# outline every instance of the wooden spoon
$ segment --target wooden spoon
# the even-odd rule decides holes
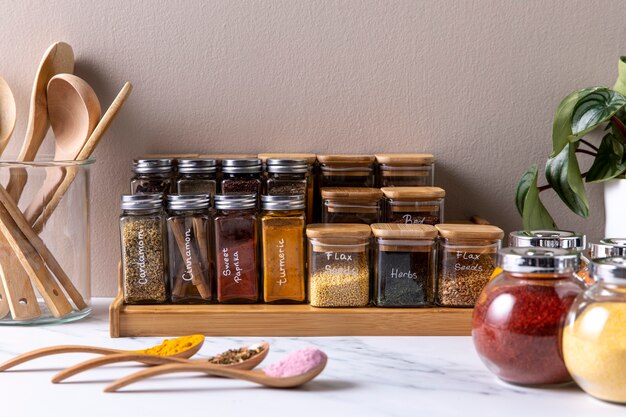
[[[19,161],[33,161],[45,137],[49,127],[48,119],[46,90],[48,83],[53,76],[62,73],[72,73],[74,69],[74,54],[71,46],[63,42],[56,42],[45,51],[36,74],[31,97],[29,118],[27,127],[25,140],[17,159]],[[27,171],[22,168],[16,168],[11,170],[10,178],[6,189],[17,204],[27,181]]]
[[[107,110],[89,138],[84,145],[76,160],[84,160],[89,158],[95,149],[100,140],[106,132],[132,92],[132,85],[127,81]],[[73,182],[78,171],[75,169],[69,169],[62,183],[56,190],[41,216],[33,223],[33,229],[39,234],[42,230],[47,220],[52,214]]]
[[[16,121],[16,106],[13,94],[9,86],[4,79],[0,76],[0,155],[2,153],[8,144],[14,129]]]
[[[54,161],[60,161],[75,160],[95,128],[101,116],[101,108],[96,94],[89,84],[77,76],[70,74],[60,74],[53,77],[48,84],[47,92],[48,108],[48,113],[53,131],[55,135],[55,148]],[[47,171],[46,178],[43,184],[24,213],[25,217],[32,224],[37,219],[52,197],[54,192],[62,182],[65,175],[63,167],[49,167]]]
[[[175,357],[169,357],[126,353],[109,355],[98,357],[88,360],[66,369],[56,374],[51,381],[54,383],[59,383],[72,376],[97,367],[115,363],[138,361],[146,364],[153,365],[171,364],[175,363],[180,364],[200,364],[209,365],[213,367],[228,369],[247,370],[253,369],[265,359],[269,351],[270,347],[268,343],[260,343],[262,344],[250,346],[249,349],[262,348],[259,353],[239,363],[227,364],[216,364],[210,363],[205,359],[192,360]]]
[[[66,353],[84,353],[108,355],[111,354],[143,354],[149,362],[144,362],[150,364],[150,358],[154,355],[145,355],[145,350],[139,351],[131,351],[91,346],[73,345],[63,345],[37,349],[20,355],[0,364],[0,373],[23,363],[36,359],[47,356]],[[203,344],[204,337],[200,342],[183,351],[171,356],[181,358],[189,358],[199,351]],[[166,343],[165,340],[162,344],[154,346],[156,347]],[[143,360],[138,361],[143,362]]]
[[[105,388],[103,392],[114,392],[126,386],[154,376],[173,373],[177,373],[200,372],[208,375],[219,376],[234,379],[240,379],[256,383],[264,386],[276,388],[290,388],[300,386],[310,381],[320,374],[325,368],[327,361],[326,355],[320,352],[322,355],[321,360],[314,366],[299,374],[284,376],[272,376],[264,370],[241,370],[218,368],[213,365],[203,364],[170,364],[157,366],[140,371],[120,379],[114,382]],[[295,357],[299,352],[297,351],[287,356],[283,361],[296,359]]]

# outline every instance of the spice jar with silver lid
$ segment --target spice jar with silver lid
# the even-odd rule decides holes
[[[514,247],[536,247],[569,249],[577,251],[581,254],[580,270],[576,273],[579,279],[590,284],[592,283],[587,272],[586,268],[589,261],[584,252],[586,248],[586,235],[574,231],[560,230],[531,230],[529,231],[515,231],[510,233],[509,238],[509,246]]]
[[[490,225],[462,224],[439,224],[435,226],[439,232],[439,246],[438,257],[439,261],[437,291],[437,303],[442,306],[455,307],[473,307],[479,294],[490,279],[496,268],[496,255],[501,246],[501,240],[504,234],[500,228]]]
[[[602,400],[626,404],[626,326],[626,256],[615,256],[593,259],[589,265],[590,275],[596,283],[575,299],[569,311],[563,333],[563,355],[566,367],[577,384],[587,393]],[[599,249],[605,253],[612,252],[611,248]],[[604,239],[618,241],[623,239]]]
[[[378,171],[377,186],[382,187],[407,186],[434,186],[434,156],[430,154],[375,154],[378,165]]]
[[[139,195],[122,195],[121,200],[122,213],[120,220],[122,270],[122,285],[124,302],[130,304],[146,304],[165,303],[168,298],[168,288],[166,280],[165,265],[164,213],[162,208],[163,200],[162,194],[143,194]]]
[[[148,158],[144,159],[134,159],[132,168],[134,175],[131,181],[131,194],[158,193],[167,194],[171,192],[173,188],[173,181],[175,170],[174,159],[170,158]]]
[[[216,192],[217,174],[217,163],[215,159],[202,159],[198,158],[188,159],[177,159],[178,175],[176,182],[178,194],[208,194],[212,199]]]
[[[262,200],[262,213],[260,220],[263,272],[263,297],[265,302],[272,303],[301,303],[305,301],[306,254],[304,233],[306,224],[304,211],[305,207],[304,195],[263,195]]]
[[[556,248],[516,248],[510,247],[498,251],[498,266],[504,271],[488,283],[481,293],[474,309],[472,324],[472,337],[477,353],[488,369],[501,379],[511,383],[526,385],[546,385],[568,383],[571,379],[564,363],[561,346],[562,330],[568,312],[575,298],[584,291],[584,286],[573,274],[579,269],[579,251]]]
[[[206,303],[212,301],[212,272],[210,267],[209,210],[210,198],[208,194],[169,194],[167,198],[167,211],[168,215],[166,220],[168,237],[169,273],[172,302],[185,304],[196,303]]]
[[[261,183],[262,163],[260,159],[256,158],[244,158],[240,159],[223,159],[221,165],[222,173],[222,177],[220,185],[221,194],[245,193],[248,194],[254,193],[259,197],[261,193]]]
[[[216,278],[217,301],[221,303],[253,303],[259,300],[259,272],[257,254],[258,244],[257,221],[257,194],[216,194],[215,199],[215,212],[213,223],[215,248]]]

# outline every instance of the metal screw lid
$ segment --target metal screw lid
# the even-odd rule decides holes
[[[571,250],[556,248],[523,248],[510,247],[499,250],[498,255],[498,264],[503,270],[511,272],[532,273],[565,273],[578,271],[580,262],[580,253],[575,250]]]
[[[134,211],[135,210],[161,210],[163,203],[163,195],[159,193],[151,193],[147,194],[121,195],[121,209],[124,210]]]
[[[136,173],[168,173],[174,171],[174,160],[169,158],[162,159],[137,159],[133,160],[133,166],[132,170]]]
[[[626,239],[622,238],[610,238],[606,239],[602,239],[599,243],[589,243],[589,254],[590,258],[602,258],[622,256],[626,256]]]
[[[272,159],[267,159],[266,164],[268,173],[308,173],[308,166],[306,160],[302,159],[278,159],[270,158]]]
[[[214,159],[199,159],[196,158],[192,159],[177,159],[178,172],[183,173],[213,173],[217,171],[217,161]]]
[[[292,210],[299,210],[305,208],[305,200],[304,195],[261,195],[261,201],[263,210],[277,210],[281,211]]]
[[[602,281],[606,283],[626,284],[626,257],[620,256],[616,256],[614,257],[609,257],[605,258],[593,259],[589,265],[589,270],[590,276],[596,280]]]
[[[574,249],[580,251],[584,250],[586,246],[586,239],[585,235],[577,232],[561,230],[534,230],[530,231],[519,231],[511,232],[509,238],[509,245],[513,247],[536,247],[553,248]]]
[[[187,210],[208,209],[210,202],[210,196],[207,194],[171,194],[167,196],[167,208],[170,210]]]
[[[256,208],[257,200],[256,194],[218,194],[214,196],[215,208],[221,210],[226,210],[247,209]]]
[[[257,158],[250,158],[246,159],[222,159],[222,172],[227,173],[258,173],[262,172],[262,161]]]

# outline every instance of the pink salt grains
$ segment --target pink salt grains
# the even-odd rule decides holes
[[[263,372],[267,375],[273,377],[291,377],[305,374],[323,363],[327,361],[327,355],[319,349],[311,348],[306,348],[300,350],[294,351],[277,362],[271,364],[263,369]]]

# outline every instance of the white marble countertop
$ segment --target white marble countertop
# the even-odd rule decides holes
[[[68,354],[43,358],[0,374],[0,416],[7,416],[119,416],[129,417],[137,415],[148,417],[187,415],[273,417],[281,415],[316,416],[460,416],[625,416],[626,407],[598,401],[585,394],[574,385],[552,389],[531,389],[509,385],[498,380],[487,371],[476,355],[469,337],[318,337],[314,338],[266,338],[272,346],[267,362],[272,362],[287,352],[308,346],[318,347],[328,353],[329,361],[326,370],[315,380],[299,389],[289,390],[268,389],[245,382],[183,374],[165,376],[128,387],[123,393],[105,394],[101,389],[109,382],[138,369],[136,365],[121,364],[90,371],[55,386],[49,379],[60,369],[91,357],[83,354]],[[72,324],[31,327],[0,326],[0,361],[35,348],[60,344],[85,344],[127,349],[141,349],[161,342],[160,338],[110,339],[108,333],[107,299],[96,299],[91,317]],[[252,344],[259,338],[207,338],[199,356],[207,356],[234,347]]]

